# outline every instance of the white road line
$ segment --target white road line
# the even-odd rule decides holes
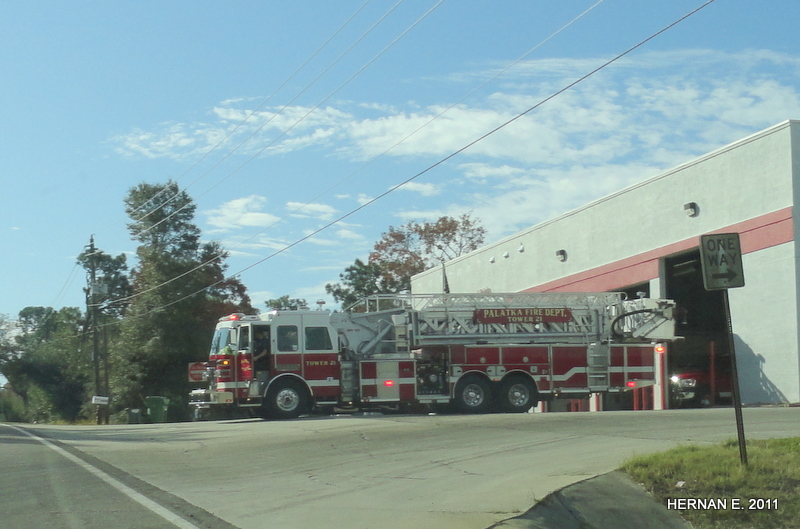
[[[9,424],[2,424],[2,426],[6,426],[24,434],[38,441],[59,453],[63,456],[79,465],[94,475],[115,488],[130,498],[181,529],[202,529],[191,523],[119,481],[106,473],[49,441],[25,430]]]

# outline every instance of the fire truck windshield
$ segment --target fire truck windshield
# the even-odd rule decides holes
[[[232,343],[233,333],[231,328],[222,328],[216,330],[213,337],[211,346],[210,355],[215,355],[217,354],[228,345]]]

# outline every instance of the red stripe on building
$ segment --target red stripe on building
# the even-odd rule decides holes
[[[565,291],[570,292],[591,292],[608,291],[652,280],[659,277],[659,262],[661,258],[699,247],[699,237],[694,237],[609,264],[523,290],[525,292]],[[751,253],[789,242],[794,240],[792,208],[788,207],[783,209],[711,232],[712,233],[739,233],[743,254]]]

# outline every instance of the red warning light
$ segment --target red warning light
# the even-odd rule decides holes
[[[666,350],[666,348],[664,344],[657,344],[655,347],[655,352],[659,354],[664,354]]]
[[[632,380],[631,380],[626,383],[627,387],[631,388],[635,388],[637,384],[636,385],[636,381]]]
[[[394,381],[392,380],[385,380],[384,382],[384,386],[389,387],[395,386],[394,385]]]

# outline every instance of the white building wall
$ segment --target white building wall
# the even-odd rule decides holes
[[[474,292],[487,288],[496,292],[524,290],[551,282],[668,245],[791,206],[793,202],[791,128],[800,126],[800,122],[787,121],[648,180],[552,220],[530,228],[447,263],[448,281],[452,292]],[[442,270],[438,266],[412,278],[412,290],[416,293],[436,293],[442,290]],[[699,217],[689,217],[684,210],[684,203],[696,202],[700,209]],[[567,252],[567,262],[557,261],[556,252],[563,249]]]
[[[798,234],[800,234],[800,220],[797,211],[797,205],[800,204],[800,127],[793,127],[791,132],[793,149],[792,152],[792,176],[794,184],[793,195],[793,230],[794,234],[793,255],[794,263],[793,261],[795,284],[795,301],[794,306],[796,313],[793,321],[795,332],[797,336],[796,344],[797,350],[800,350],[800,246],[798,243]],[[798,376],[794,382],[800,387],[800,351],[797,356],[797,370]],[[800,399],[788,397],[790,402],[800,402]],[[786,331],[791,332],[791,325]]]
[[[800,373],[798,369],[797,312],[795,274],[795,243],[791,242],[743,256],[745,287],[729,290],[734,339],[740,383],[742,402],[747,404],[785,402],[800,402]]]
[[[800,363],[798,313],[800,295],[800,251],[794,241],[799,222],[792,210],[800,195],[800,121],[787,121],[550,221],[535,226],[447,263],[446,272],[451,292],[546,290],[614,290],[649,280],[652,296],[663,296],[663,257],[698,247],[700,235],[734,226],[734,231],[742,231],[743,241],[746,287],[729,291],[744,402],[800,402]],[[442,270],[438,266],[412,278],[413,293],[437,293],[442,291]],[[699,205],[699,216],[690,218],[683,209],[689,201]],[[563,248],[567,253],[567,261],[559,262],[555,253]],[[778,235],[773,229],[781,221]]]

